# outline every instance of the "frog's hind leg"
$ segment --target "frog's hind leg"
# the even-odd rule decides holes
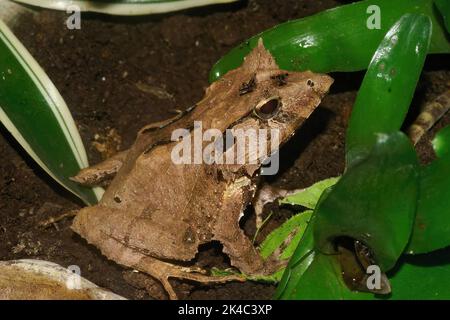
[[[170,299],[174,300],[178,299],[177,295],[169,281],[170,278],[173,278],[189,280],[201,283],[223,283],[233,281],[245,281],[244,277],[239,275],[215,276],[208,275],[206,271],[200,268],[194,267],[185,267],[179,266],[147,256],[139,260],[137,264],[132,267],[135,269],[148,274],[160,281],[164,288],[168,294]]]
[[[223,246],[223,251],[231,259],[231,264],[247,275],[270,275],[286,266],[287,261],[278,259],[276,255],[263,259],[249,238],[245,234],[238,224],[244,208],[244,201],[241,190],[231,185],[225,193],[220,214],[218,216],[213,231],[214,235],[214,239],[220,241]]]
[[[122,166],[125,160],[128,153],[128,150],[118,153],[110,158],[96,165],[83,169],[75,176],[70,179],[84,186],[104,186],[112,179]]]
[[[170,278],[174,278],[185,279],[203,283],[222,283],[230,281],[244,281],[243,277],[236,275],[215,277],[207,274],[207,272],[199,268],[178,266],[167,261],[163,261],[151,256],[149,252],[144,252],[135,247],[126,244],[129,233],[132,229],[129,227],[137,225],[129,218],[127,212],[116,208],[112,208],[100,205],[90,207],[86,207],[80,210],[75,219],[71,228],[77,233],[87,240],[87,242],[98,247],[105,256],[119,264],[129,267],[147,274],[161,282],[171,299],[178,299],[169,281]],[[126,233],[121,232],[128,229]]]

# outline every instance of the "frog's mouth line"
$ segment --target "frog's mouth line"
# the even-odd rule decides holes
[[[194,258],[188,261],[179,260],[174,258],[175,259],[168,258],[166,257],[162,257],[153,252],[149,251],[149,250],[144,248],[138,247],[129,243],[126,239],[122,239],[112,235],[111,233],[108,233],[104,231],[101,231],[102,234],[118,243],[127,248],[138,253],[149,257],[156,258],[161,261],[178,265],[188,267],[193,265],[196,258]]]
[[[162,257],[146,249],[138,247],[129,243],[126,239],[122,239],[114,236],[111,234],[104,231],[100,231],[104,236],[109,238],[126,247],[126,248],[146,256],[158,259],[160,261],[176,265],[183,267],[193,267],[198,260],[198,256],[201,248],[206,245],[216,243],[220,243],[216,240],[212,239],[209,241],[199,245],[198,246],[199,249],[195,257],[189,260],[181,260],[173,258]]]

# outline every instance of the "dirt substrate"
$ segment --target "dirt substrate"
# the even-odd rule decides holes
[[[65,26],[66,13],[42,10],[35,16],[23,16],[14,31],[46,71],[66,101],[77,123],[91,163],[95,163],[119,150],[128,148],[133,141],[137,131],[143,125],[170,117],[176,109],[185,109],[200,100],[207,85],[208,72],[215,61],[230,49],[248,37],[280,22],[309,15],[340,3],[332,0],[260,0],[193,10],[167,15],[127,19],[93,14],[82,14],[82,30],[70,31]],[[131,299],[165,298],[158,285],[149,277],[119,266],[105,257],[70,230],[70,219],[45,229],[38,227],[39,222],[72,209],[80,208],[82,204],[63,191],[40,170],[2,128],[0,136],[0,254],[0,260],[31,258],[49,260],[65,266],[79,265],[83,276],[99,285]],[[345,128],[363,73],[335,74],[336,81],[331,93],[298,133],[283,149],[280,174],[269,182],[283,188],[298,188],[305,187],[321,179],[341,174],[343,170]],[[269,299],[274,291],[274,286],[249,282],[210,286],[174,281],[175,286],[181,298],[192,299]],[[410,118],[422,103],[433,98],[450,86],[449,62],[437,56],[429,59],[419,85]],[[201,248],[196,264],[206,268],[228,266],[228,258],[221,253],[220,245],[214,244]],[[450,122],[450,116],[446,116],[418,147],[423,162],[434,158],[428,142],[437,129]],[[294,213],[285,208],[271,208],[277,212],[263,232],[262,237]],[[249,235],[254,232],[254,220],[249,209],[249,215],[243,226]],[[155,288],[148,293],[144,286]]]

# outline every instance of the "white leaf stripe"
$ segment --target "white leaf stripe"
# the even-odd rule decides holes
[[[220,4],[240,1],[238,0],[188,0],[166,1],[157,2],[147,1],[130,3],[123,0],[123,3],[117,2],[94,1],[68,0],[14,0],[14,1],[31,5],[53,9],[66,11],[68,6],[75,5],[80,7],[81,11],[86,11],[104,13],[114,15],[135,15],[158,14],[182,10],[194,7],[206,6],[213,4]]]

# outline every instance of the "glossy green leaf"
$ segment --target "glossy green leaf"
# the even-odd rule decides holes
[[[309,226],[289,263],[277,288],[275,299],[349,299],[353,300],[388,299],[450,299],[450,249],[426,255],[400,257],[402,244],[396,251],[392,249],[399,239],[399,234],[403,234],[399,242],[406,243],[414,216],[414,209],[410,205],[417,198],[417,188],[405,182],[411,174],[417,185],[418,164],[411,143],[401,132],[378,140],[377,145],[369,157],[348,170],[336,185],[326,190],[320,199]],[[391,260],[395,262],[395,267],[387,274],[391,283],[392,293],[387,296],[378,296],[370,293],[356,292],[349,289],[345,284],[342,277],[342,270],[336,254],[324,254],[316,248],[321,238],[330,239],[343,235],[362,240],[368,233],[372,236],[364,239],[375,254],[376,260],[380,260],[376,253],[379,249],[388,252],[398,251]],[[361,238],[345,231],[351,228],[363,234]],[[351,190],[344,188],[346,184],[354,186]],[[391,180],[396,182],[396,191],[392,186]],[[333,228],[328,235],[322,233]],[[442,147],[441,152],[449,149]],[[354,177],[359,173],[360,177]]]
[[[415,223],[411,240],[408,246],[407,252],[411,254],[425,253],[450,246],[450,206],[448,201],[450,198],[450,125],[438,132],[433,141],[433,147],[438,158],[422,169],[420,177],[420,196],[418,202],[418,206]]]
[[[187,9],[190,8],[209,5],[234,2],[240,0],[57,0],[14,0],[14,1],[30,5],[63,11],[72,10],[76,6],[82,11],[97,12],[114,15],[136,15],[157,14]]]
[[[395,299],[450,298],[448,281],[439,282],[440,277],[448,277],[450,270],[450,259],[433,264],[432,256],[420,256],[420,261],[411,261],[410,257],[401,258],[410,237],[415,217],[419,192],[419,175],[420,169],[414,149],[406,136],[402,133],[380,134],[399,130],[411,100],[423,63],[431,32],[431,24],[427,17],[416,15],[405,15],[389,32],[377,51],[364,80],[355,109],[360,113],[352,116],[349,132],[354,135],[348,137],[353,154],[347,154],[349,165],[346,172],[336,185],[326,190],[320,199],[309,226],[290,262],[277,289],[276,298],[287,299],[363,299],[388,298]],[[355,238],[369,247],[377,264],[384,270],[392,270],[388,273],[393,293],[388,297],[377,297],[370,293],[353,292],[344,284],[341,267],[335,247],[335,241],[342,237]],[[434,143],[439,156],[447,156],[448,140],[439,137]],[[433,287],[423,284],[425,275]],[[440,194],[436,188],[433,192],[436,201]],[[384,95],[394,92],[395,96]],[[444,177],[449,175],[440,170]],[[399,72],[390,73],[393,68]]]
[[[420,13],[430,17],[433,24],[433,31],[429,53],[450,53],[450,44],[440,16],[436,11],[431,0],[365,0],[327,10],[312,16],[287,22],[256,35],[231,51],[217,62],[210,72],[210,82],[215,81],[227,72],[241,65],[245,56],[256,46],[259,38],[263,38],[265,46],[274,56],[281,69],[302,71],[308,69],[315,72],[350,71],[362,70],[367,68],[376,49],[391,26],[405,13]],[[379,12],[380,22],[380,28],[373,24],[376,13]],[[368,23],[376,28],[368,29]]]
[[[433,148],[438,158],[444,158],[448,160],[450,157],[450,126],[447,126],[439,131],[436,135],[432,142],[433,146]]]
[[[324,190],[336,184],[340,177],[335,177],[320,181],[305,189],[292,195],[287,196],[279,201],[280,204],[284,204],[297,205],[302,206],[306,208],[313,209],[315,208],[318,201]]]
[[[318,252],[314,252],[309,256],[313,258],[306,270],[304,270],[301,278],[292,278],[290,286],[285,289],[279,297],[279,299],[290,300],[331,300],[329,299],[338,300],[349,299],[353,300],[364,299],[373,299],[373,294],[354,292],[348,289],[342,279],[341,270],[340,266],[335,256],[325,255]],[[291,271],[296,272],[297,270]]]
[[[394,271],[387,274],[393,291],[390,295],[384,296],[367,293],[352,291],[346,286],[342,279],[340,266],[335,256],[313,252],[308,257],[313,257],[305,270],[301,270],[302,277],[291,278],[291,282],[282,292],[278,293],[278,299],[297,300],[327,299],[332,300],[374,300],[378,299],[401,300],[411,300],[450,299],[450,249],[433,254],[416,256],[402,257]],[[291,273],[299,273],[294,268]]]
[[[86,153],[73,119],[64,101],[46,74],[19,41],[2,21],[0,21],[0,120],[12,135],[32,158],[52,177],[63,186],[83,200],[86,204],[94,204],[100,196],[100,190],[97,189],[98,198],[92,189],[82,187],[68,179],[73,176],[82,168],[88,165]]]
[[[438,251],[430,254],[411,256],[405,256],[399,261],[399,265],[392,274],[388,274],[392,288],[392,293],[389,299],[419,299],[423,300],[438,299],[450,300],[450,249]]]
[[[376,50],[359,91],[352,112],[348,127],[346,138],[346,156],[347,168],[365,156],[372,149],[376,133],[385,133],[394,132],[400,129],[410,105],[424,62],[428,48],[432,31],[430,19],[426,16],[414,14],[406,14],[394,24]]]
[[[314,238],[316,248],[322,252],[330,254],[335,252],[335,240],[340,237],[348,237],[360,241],[370,248],[377,263],[383,271],[389,270],[393,267],[405,248],[410,237],[415,216],[418,191],[418,180],[419,166],[415,150],[409,140],[403,133],[398,132],[388,135],[379,133],[376,143],[369,156],[348,169],[339,181],[332,189],[324,200],[320,202],[315,211]]]

